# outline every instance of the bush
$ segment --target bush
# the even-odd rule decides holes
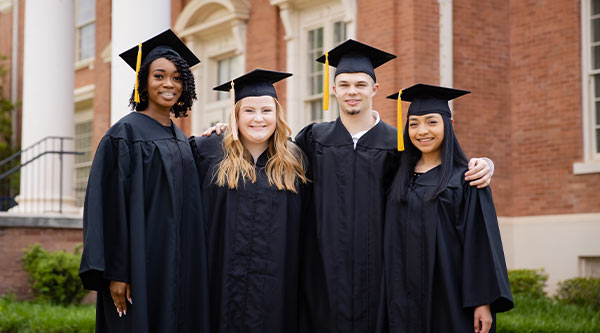
[[[559,281],[556,297],[560,302],[567,304],[573,304],[583,306],[588,306],[596,310],[600,310],[600,278],[574,278],[560,282]]]
[[[28,272],[32,289],[38,300],[47,301],[57,304],[62,304],[79,303],[88,292],[84,289],[78,274],[79,266],[81,259],[80,250],[81,246],[77,246],[72,254],[63,250],[52,252],[45,251],[37,244],[30,247],[29,251],[25,250],[25,255],[22,259],[24,270]]]
[[[543,269],[534,270],[532,269],[521,269],[517,270],[509,270],[508,274],[512,295],[522,295],[530,297],[534,299],[542,298],[546,297],[545,287],[548,276]]]
[[[46,302],[34,301],[17,302],[15,296],[4,296],[0,298],[0,332],[23,333],[35,332],[46,333],[94,332],[95,322],[95,305],[70,305],[66,306],[58,305],[54,305]]]

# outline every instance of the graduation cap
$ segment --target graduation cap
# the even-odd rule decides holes
[[[163,32],[127,50],[119,55],[130,67],[136,71],[135,95],[134,99],[136,103],[140,103],[138,88],[138,76],[140,67],[157,59],[164,57],[169,54],[181,57],[191,67],[201,62],[195,55],[171,29],[168,29]]]
[[[470,91],[431,85],[419,83],[386,97],[389,99],[393,99],[397,100],[398,148],[399,152],[404,150],[402,118],[402,113],[401,102],[402,100],[411,102],[407,116],[414,115],[420,116],[431,113],[438,113],[451,119],[452,114],[448,104],[448,101],[464,95],[470,93]]]
[[[230,120],[234,140],[238,140],[237,121],[235,117],[234,106],[238,101],[246,97],[253,96],[270,96],[276,99],[278,98],[273,84],[293,75],[290,73],[283,72],[261,69],[254,69],[254,70],[225,83],[213,88],[213,90],[220,91],[231,92],[232,106]]]
[[[325,64],[324,75],[324,101],[323,99],[324,110],[328,110],[329,106],[329,65],[336,67],[334,78],[341,73],[356,73],[360,72],[368,74],[376,83],[376,77],[374,69],[395,58],[396,56],[368,45],[364,44],[352,39],[349,39],[344,42],[315,60]]]

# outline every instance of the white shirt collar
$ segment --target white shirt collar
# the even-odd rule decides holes
[[[361,131],[352,135],[352,139],[354,144],[354,149],[356,149],[356,146],[359,139],[370,130],[377,125],[380,121],[380,117],[378,112],[374,110],[372,110],[373,118],[376,120],[373,126],[367,130]]]

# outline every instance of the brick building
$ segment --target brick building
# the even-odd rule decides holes
[[[87,153],[75,158],[68,186],[74,189],[73,203],[80,206],[94,149],[109,126],[128,112],[127,103],[135,75],[116,55],[122,51],[171,26],[203,62],[193,68],[199,100],[189,117],[176,123],[188,134],[197,134],[210,125],[227,118],[228,95],[211,91],[212,86],[257,67],[293,72],[295,76],[276,86],[294,132],[312,121],[333,120],[337,115],[334,94],[331,111],[322,113],[323,70],[313,59],[347,38],[354,38],[397,55],[397,59],[380,67],[376,73],[381,87],[373,105],[386,123],[395,124],[395,104],[384,97],[397,89],[421,82],[457,87],[473,91],[453,103],[456,133],[468,156],[489,156],[494,160],[496,169],[492,186],[509,268],[545,268],[550,275],[551,290],[557,281],[576,276],[600,276],[600,83],[600,1],[446,0],[125,0],[76,0],[72,1],[44,0],[0,0],[0,53],[9,57],[4,63],[12,69],[4,79],[4,94],[23,101],[18,120],[23,146],[42,135],[73,135],[77,150]],[[37,96],[27,95],[29,58],[28,39],[37,38],[34,30],[49,30],[62,48],[35,51],[55,54],[70,61],[74,72],[62,71],[63,78],[47,78],[40,71],[37,78],[72,92],[63,98],[73,108],[28,108]],[[70,129],[64,133],[56,133],[27,124],[28,114],[40,115],[43,111],[61,119]],[[64,6],[53,16],[32,5],[43,2],[47,6]],[[14,238],[7,228],[0,228],[0,244]],[[66,21],[71,25],[55,27],[54,21]]]

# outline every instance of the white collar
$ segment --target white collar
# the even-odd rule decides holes
[[[356,149],[356,147],[358,140],[370,130],[377,125],[380,121],[380,117],[378,112],[374,110],[371,111],[374,119],[376,120],[373,126],[370,128],[366,130],[358,132],[351,136],[354,144],[354,149]]]

